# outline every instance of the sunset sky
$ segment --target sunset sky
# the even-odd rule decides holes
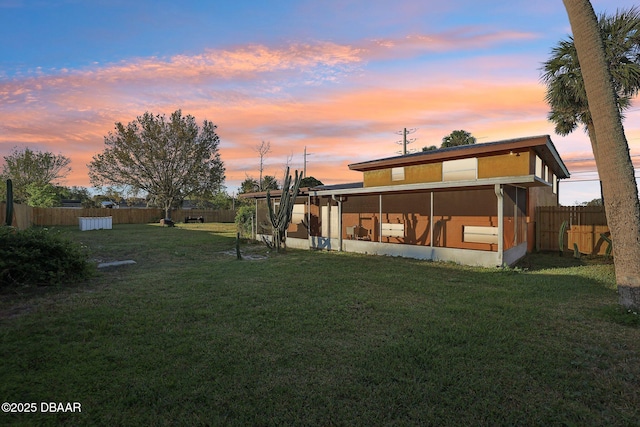
[[[547,114],[540,68],[557,42],[571,34],[568,18],[561,0],[432,1],[376,0],[179,1],[149,0],[0,0],[0,161],[16,147],[62,154],[72,159],[72,172],[62,184],[90,187],[86,164],[104,148],[104,136],[114,129],[114,122],[128,123],[147,111],[169,115],[178,108],[201,123],[207,118],[219,127],[221,157],[226,166],[226,190],[231,194],[248,175],[257,178],[259,159],[255,148],[263,141],[270,141],[272,150],[266,157],[265,173],[281,179],[285,163],[302,170],[305,145],[307,149],[307,173],[327,184],[361,181],[360,173],[349,171],[347,164],[397,155],[402,128],[416,129],[410,149],[441,144],[442,138],[458,128],[470,132],[480,143],[549,133],[573,177],[560,185],[561,203],[567,205],[600,197],[589,140],[581,128],[566,138],[555,135]],[[624,123],[636,171],[640,168],[640,103],[636,99]],[[614,13],[617,8],[631,8],[636,0],[591,0],[596,12]]]

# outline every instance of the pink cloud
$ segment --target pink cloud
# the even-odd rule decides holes
[[[577,153],[589,152],[587,137],[579,131],[567,138],[553,137],[553,126],[546,121],[547,107],[543,101],[544,89],[535,76],[535,65],[531,67],[534,78],[509,73],[529,58],[497,56],[458,60],[449,67],[410,69],[388,73],[366,69],[367,62],[420,55],[426,52],[468,49],[536,36],[527,33],[496,32],[470,28],[456,33],[425,34],[345,45],[332,43],[294,44],[275,48],[258,45],[207,51],[199,55],[141,59],[82,70],[41,73],[11,80],[0,80],[0,155],[6,155],[14,145],[25,146],[65,154],[72,158],[73,172],[66,185],[89,185],[86,165],[103,147],[103,137],[112,130],[116,121],[128,122],[146,111],[169,114],[177,108],[201,121],[207,118],[219,126],[222,159],[227,166],[227,186],[235,187],[248,175],[257,175],[257,156],[253,148],[263,140],[271,141],[273,149],[267,159],[267,173],[280,177],[282,166],[291,155],[292,168],[302,168],[304,146],[311,154],[308,158],[309,173],[327,183],[361,180],[360,174],[348,170],[348,163],[395,155],[399,147],[393,143],[400,138],[394,132],[406,127],[417,127],[417,141],[409,148],[440,144],[442,137],[457,129],[466,129],[482,142],[549,133],[564,157],[570,159]],[[629,127],[628,131],[636,140],[632,145],[632,153],[640,151],[640,129]],[[591,167],[576,163],[570,165],[570,170]]]
[[[468,26],[466,27],[458,27],[444,32],[425,34],[414,34],[399,38],[376,39],[363,44],[363,49],[369,59],[375,59],[406,56],[407,55],[424,54],[430,52],[461,51],[488,47],[504,43],[512,43],[519,40],[531,40],[539,37],[539,35],[527,32],[509,31],[498,31],[476,26]]]

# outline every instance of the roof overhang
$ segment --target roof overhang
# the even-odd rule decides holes
[[[239,198],[248,198],[246,199],[253,198],[253,199],[260,198],[266,198],[267,192],[263,191],[264,192],[259,192],[243,193],[238,195]],[[271,197],[279,198],[282,194],[282,188],[277,190],[270,190],[269,192]],[[304,187],[299,189],[298,196],[299,197],[308,195],[310,188],[308,187]]]
[[[308,195],[315,196],[331,196],[344,195],[367,194],[376,194],[417,191],[426,190],[439,190],[456,189],[460,190],[483,187],[492,187],[496,185],[509,185],[525,187],[542,186],[551,186],[551,184],[533,175],[528,175],[524,176],[518,176],[456,181],[421,183],[406,184],[386,186],[321,190],[310,190]]]

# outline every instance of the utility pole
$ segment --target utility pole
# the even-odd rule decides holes
[[[417,128],[414,128],[410,129],[404,128],[403,131],[399,131],[395,132],[396,134],[401,135],[403,136],[403,140],[399,141],[396,141],[397,144],[402,144],[403,148],[401,152],[399,152],[403,155],[407,155],[407,145],[412,143],[416,141],[417,138],[414,138],[407,140],[407,135],[413,133],[417,131]]]
[[[307,177],[307,157],[308,155],[312,155],[314,153],[307,153],[307,148],[305,145],[304,150],[304,163],[303,174],[303,178],[306,177]]]

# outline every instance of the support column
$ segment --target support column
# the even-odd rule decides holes
[[[495,193],[497,197],[498,219],[498,256],[499,266],[502,266],[503,262],[504,250],[504,207],[503,190],[501,184],[495,184],[494,189]]]
[[[435,192],[431,191],[430,196],[430,247],[434,248],[433,247],[434,234],[434,193]]]
[[[381,244],[382,240],[382,194],[380,194],[379,197],[379,228],[378,226],[379,238],[378,240]]]
[[[332,195],[332,199],[336,201],[338,205],[338,244],[339,246],[338,251],[342,251],[343,250],[343,246],[342,231],[343,230],[342,223],[342,196],[338,196]]]
[[[252,223],[252,229],[253,239],[257,241],[258,221],[258,200],[256,197],[255,202],[255,209],[254,216],[255,220],[253,225]]]
[[[310,214],[311,206],[311,196],[312,195],[308,194],[307,199],[307,229],[308,241],[310,248],[311,246],[312,239],[311,234],[311,212]]]

